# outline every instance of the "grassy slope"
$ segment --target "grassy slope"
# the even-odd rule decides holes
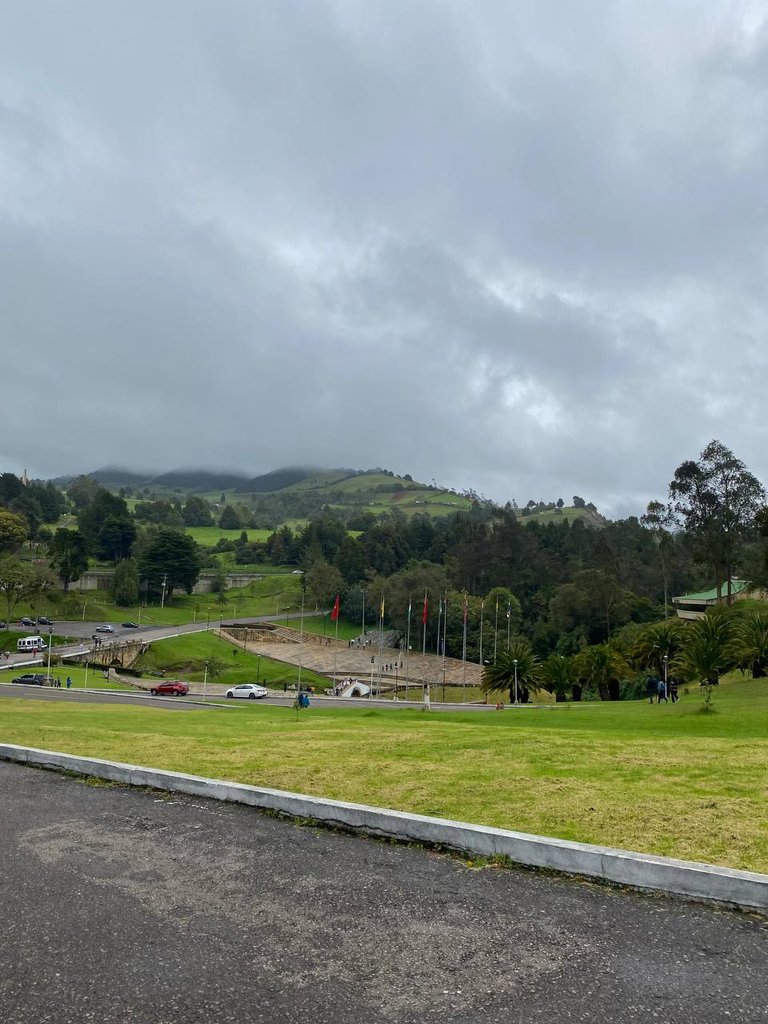
[[[150,676],[162,673],[192,681],[203,681],[206,660],[225,664],[223,671],[214,677],[209,675],[210,681],[227,685],[259,681],[268,686],[282,687],[283,682],[296,682],[298,668],[264,657],[259,658],[255,655],[240,649],[213,633],[197,633],[155,642],[135,667],[143,670],[146,675]],[[329,685],[329,680],[303,668],[301,681],[324,688]]]
[[[261,706],[244,708],[240,714],[168,715],[158,711],[94,706],[65,707],[2,699],[2,740],[123,760],[241,781],[575,839],[759,870],[768,870],[768,827],[764,812],[768,786],[768,682],[750,681],[721,686],[716,698],[717,714],[702,715],[697,694],[685,695],[678,705],[649,706],[646,702],[559,706],[552,710],[444,715],[417,712],[314,708],[298,717],[290,710]]]
[[[220,603],[216,594],[191,595],[174,594],[173,600],[162,608],[157,604],[142,608],[140,613],[138,607],[120,608],[108,602],[109,592],[89,591],[77,596],[80,603],[70,608],[68,617],[81,619],[85,602],[85,618],[91,621],[115,622],[128,621],[139,621],[143,624],[176,625],[195,621],[205,623],[210,615],[210,621],[240,617],[275,614],[277,608],[294,611],[300,607],[300,590],[299,577],[291,574],[268,576],[245,587],[226,590],[224,603]],[[66,613],[61,603],[49,602],[37,612],[48,614],[55,620],[64,618]],[[20,606],[17,615],[30,614],[28,607]]]

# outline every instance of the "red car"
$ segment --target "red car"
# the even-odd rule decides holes
[[[188,694],[189,690],[189,685],[183,681],[171,681],[160,683],[151,688],[150,692],[152,696],[162,695],[183,696]]]

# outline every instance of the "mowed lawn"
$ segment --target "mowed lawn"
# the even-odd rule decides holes
[[[79,705],[68,707],[0,697],[0,735],[4,741],[147,765],[549,835],[768,872],[768,681],[742,681],[720,686],[714,714],[701,714],[698,692],[685,695],[677,706],[644,703],[558,705],[549,709],[457,714],[404,711],[311,708],[301,712],[261,705],[183,715],[151,709]]]

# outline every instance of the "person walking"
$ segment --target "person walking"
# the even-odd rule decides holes
[[[658,703],[660,704],[663,700],[666,704],[668,701],[666,691],[666,686],[664,680],[660,678],[657,683]]]
[[[654,699],[658,692],[657,685],[657,679],[652,675],[648,675],[646,682],[646,693],[650,704],[654,704]]]
[[[71,688],[72,684],[72,681],[71,676],[67,676],[66,681],[66,687],[67,689]]]
[[[679,701],[678,691],[678,681],[676,677],[671,676],[668,683],[669,695],[673,704]]]

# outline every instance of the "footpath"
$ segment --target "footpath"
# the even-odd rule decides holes
[[[370,685],[372,675],[374,683],[381,682],[383,688],[428,685],[433,689],[444,684],[454,687],[480,687],[482,674],[481,667],[476,663],[413,651],[405,652],[391,646],[379,648],[378,634],[372,634],[367,645],[358,640],[351,645],[348,641],[306,633],[302,635],[299,630],[279,625],[269,633],[274,639],[267,641],[249,638],[251,630],[247,630],[244,637],[222,629],[222,637],[252,653],[293,665],[301,663],[302,667],[336,679],[353,678]]]

